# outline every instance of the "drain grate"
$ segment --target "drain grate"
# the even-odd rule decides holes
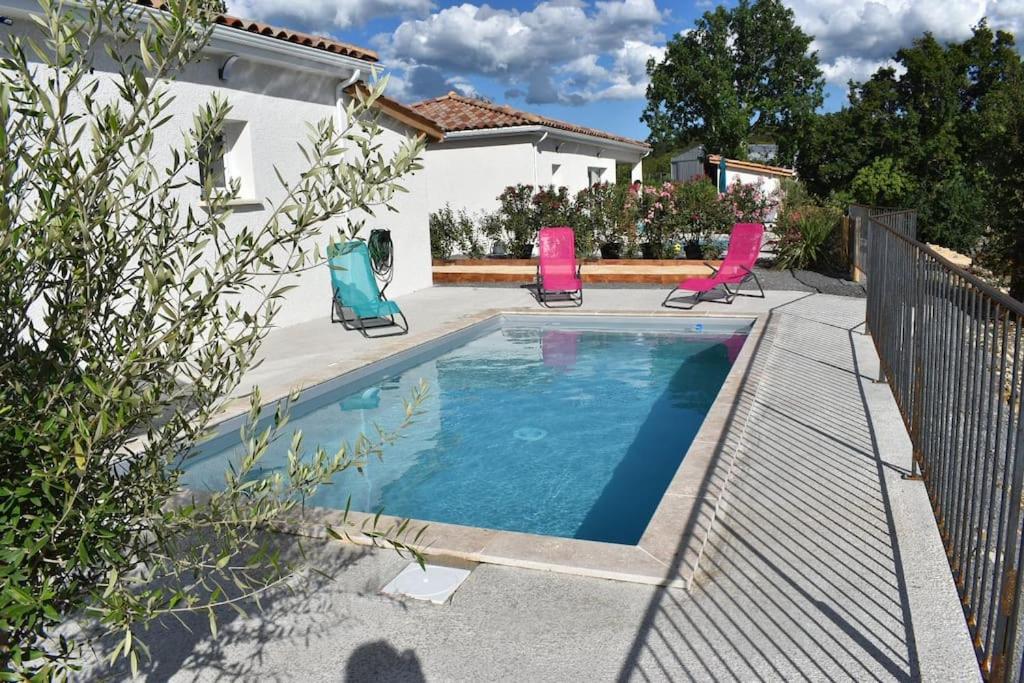
[[[400,573],[381,589],[382,594],[408,597],[414,599],[428,601],[439,605],[447,602],[454,593],[470,574],[470,570],[439,565],[427,564],[425,570],[415,563],[410,563]]]

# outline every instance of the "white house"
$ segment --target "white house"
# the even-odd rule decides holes
[[[285,178],[296,179],[306,165],[297,145],[306,142],[306,124],[342,115],[353,85],[362,80],[371,80],[379,69],[377,54],[361,47],[228,16],[220,16],[199,62],[188,66],[166,86],[175,98],[168,111],[174,118],[160,133],[167,152],[181,144],[181,132],[191,125],[193,113],[216,92],[227,98],[232,108],[225,132],[223,173],[240,181],[242,194],[229,221],[238,225],[262,223],[282,193],[272,167],[276,166]],[[367,222],[365,230],[390,228],[395,247],[394,279],[387,294],[400,295],[431,286],[426,176],[419,172],[403,179],[409,193],[398,193],[394,202],[399,213],[385,212]],[[327,316],[331,290],[328,267],[311,269],[292,279],[299,286],[290,292],[276,323],[286,325]],[[442,132],[425,117],[385,97],[377,103],[384,131],[381,142],[385,151],[396,148],[409,135],[440,141]],[[28,15],[40,11],[35,0],[0,0],[0,13],[11,21],[0,30],[39,35]],[[140,13],[161,11],[161,0],[140,2]],[[100,60],[95,63],[99,73],[116,67]],[[100,80],[102,87],[113,88],[113,81]],[[328,226],[319,242],[325,242],[332,226]]]
[[[453,94],[408,107],[385,96],[376,103],[383,129],[382,152],[394,150],[409,136],[423,136],[428,143],[421,170],[402,179],[407,192],[397,194],[393,203],[398,212],[383,211],[366,221],[364,238],[374,228],[390,229],[395,249],[394,277],[386,293],[393,298],[432,285],[428,214],[446,204],[475,211],[496,209],[497,197],[506,186],[518,183],[565,186],[573,192],[600,181],[615,182],[616,164],[629,164],[634,179],[640,179],[642,159],[650,152],[647,143]],[[274,168],[286,179],[297,178],[307,165],[297,146],[306,142],[307,125],[332,116],[341,122],[353,88],[377,78],[382,68],[374,51],[339,41],[221,14],[199,61],[188,65],[164,86],[175,96],[168,110],[172,121],[159,132],[158,148],[164,147],[169,162],[171,150],[181,146],[181,133],[191,125],[193,114],[216,93],[226,98],[231,106],[218,173],[240,182],[241,192],[228,226],[263,223],[283,195]],[[328,316],[331,286],[329,269],[313,267],[291,278],[292,289],[275,322],[283,326]],[[1,30],[40,37],[29,15],[40,12],[37,0],[0,0]],[[116,72],[117,65],[99,58],[95,64],[103,90],[116,99],[114,78],[103,80],[103,74]],[[136,0],[140,16],[163,10],[165,0]],[[335,226],[328,225],[318,240],[322,248]]]
[[[792,169],[769,165],[755,160],[740,160],[725,158],[725,184],[730,185],[736,182],[743,184],[760,184],[765,191],[771,193],[778,190],[783,179],[796,177],[796,172]],[[707,154],[703,145],[694,144],[671,158],[671,180],[681,182],[706,177],[721,188],[720,177],[722,157],[716,154]],[[774,145],[751,145],[752,158],[755,152],[759,158],[773,157],[778,148]]]
[[[651,150],[645,142],[537,115],[451,92],[444,96],[412,104],[411,109],[433,120],[444,133],[443,141],[429,143],[423,160],[429,186],[428,208],[432,212],[449,203],[453,209],[466,209],[472,212],[494,210],[498,204],[496,199],[505,187],[519,183],[537,186],[564,186],[573,193],[598,182],[615,182],[617,164],[628,164],[634,181],[641,179],[642,161]]]
[[[744,185],[753,184],[760,184],[763,190],[768,193],[773,193],[779,191],[782,179],[796,178],[796,170],[748,161],[725,158],[725,185],[731,185],[737,182]],[[718,155],[708,155],[707,162],[710,178],[721,188],[722,157]]]

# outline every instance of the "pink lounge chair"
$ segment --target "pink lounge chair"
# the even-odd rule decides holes
[[[720,287],[726,292],[725,303],[731,304],[739,294],[741,287],[752,279],[760,291],[760,297],[764,299],[764,291],[753,269],[759,254],[765,229],[762,224],[745,223],[734,225],[724,261],[717,270],[708,264],[714,271],[711,277],[689,279],[682,282],[667,295],[662,305],[666,307],[690,310],[708,293]],[[671,297],[678,290],[694,292],[692,303],[688,305],[678,305]]]
[[[582,305],[583,299],[580,266],[576,261],[573,230],[569,227],[543,227],[539,233],[539,259],[536,280],[538,302],[547,307],[553,295],[556,300],[568,301],[576,306]]]

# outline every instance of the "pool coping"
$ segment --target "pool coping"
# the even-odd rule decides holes
[[[427,557],[440,561],[447,558],[661,586],[689,588],[697,571],[724,492],[730,479],[735,455],[760,373],[752,366],[758,349],[767,338],[767,315],[720,312],[596,311],[504,308],[481,311],[437,328],[431,337],[401,338],[408,343],[392,344],[369,360],[362,359],[340,373],[337,364],[328,378],[311,377],[304,392],[327,382],[334,382],[369,365],[501,316],[526,316],[720,318],[751,320],[753,327],[637,545],[626,545],[408,519],[408,533],[424,532],[413,547]],[[297,523],[303,534],[327,539],[327,525],[343,530],[348,541],[358,545],[381,544],[368,530],[396,529],[407,521],[403,518],[350,511],[346,513],[328,508],[306,508],[303,520]],[[287,394],[266,399],[264,406],[285,398]],[[220,424],[245,413],[238,413],[215,420]]]

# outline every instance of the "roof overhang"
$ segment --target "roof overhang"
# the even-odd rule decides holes
[[[526,125],[472,130],[445,132],[444,140],[462,140],[489,139],[527,135],[541,135],[546,134],[552,138],[596,146],[603,149],[629,153],[643,159],[650,151],[650,147],[643,143],[634,143],[571,131],[551,126],[539,125]]]
[[[788,178],[796,177],[797,173],[794,169],[773,166],[751,162],[725,158],[727,170],[732,169],[734,170]],[[721,161],[722,157],[719,155],[708,155],[707,160],[709,164],[718,165]]]
[[[235,55],[248,61],[273,66],[279,66],[302,72],[334,77],[341,77],[357,69],[374,76],[383,68],[381,64],[313,48],[219,24],[214,24],[209,43],[203,51],[214,54]],[[11,16],[24,18],[41,13],[37,0],[3,0],[0,4],[0,11]],[[150,16],[159,11],[146,6],[134,5],[127,10],[137,14],[141,20],[148,21]],[[76,0],[65,0],[65,6],[70,9],[80,11],[85,9],[85,4]]]
[[[444,137],[444,133],[433,120],[392,99],[382,95],[377,98],[374,103],[375,107],[393,119],[414,130],[418,131],[432,142],[440,142]],[[368,89],[364,84],[360,83],[346,87],[345,92],[351,96],[355,94],[357,90],[364,95],[368,93]]]
[[[215,25],[206,52],[217,54],[234,54],[248,61],[274,66],[281,66],[294,70],[334,77],[360,70],[375,77],[383,68],[380,63],[361,60],[350,56],[331,53],[221,25]]]

